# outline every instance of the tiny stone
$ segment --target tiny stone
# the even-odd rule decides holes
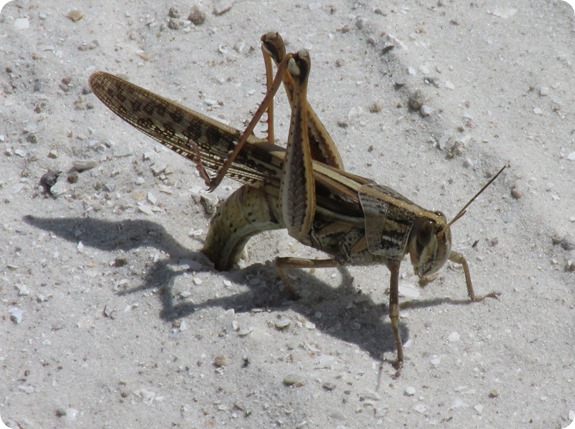
[[[214,15],[218,16],[222,15],[227,12],[231,9],[234,3],[234,0],[214,0],[214,7],[213,11]]]
[[[300,387],[304,386],[306,382],[304,377],[298,374],[289,374],[284,377],[283,384],[287,386],[291,386]]]
[[[95,168],[97,165],[97,161],[89,159],[87,160],[77,160],[73,162],[73,169],[80,173]]]
[[[511,194],[512,198],[516,199],[517,200],[521,198],[522,196],[521,190],[520,192],[517,187],[513,187],[511,190]]]
[[[312,330],[316,328],[316,325],[312,322],[307,321],[304,323],[304,327],[310,330]]]
[[[281,330],[285,329],[291,325],[291,320],[290,320],[286,318],[282,318],[282,319],[277,320],[274,325],[276,329]]]
[[[568,272],[575,272],[575,260],[568,260],[565,267],[565,271]]]
[[[168,25],[167,23],[168,28],[174,30],[178,30],[182,28],[184,24],[182,20],[174,18],[169,18],[168,21]]]
[[[249,328],[244,328],[240,330],[239,329],[238,335],[241,337],[243,337],[248,335],[252,333],[254,329],[253,327],[247,327]]]
[[[188,18],[193,24],[197,26],[201,25],[205,22],[206,16],[205,12],[203,12],[197,5],[193,5],[189,15]]]
[[[48,158],[53,159],[54,159],[58,158],[58,152],[55,150],[50,150],[48,153]]]
[[[168,13],[168,17],[173,18],[178,18],[180,17],[180,13],[178,9],[176,7],[172,6],[171,8],[170,6]]]
[[[426,104],[423,104],[420,109],[420,114],[423,116],[421,117],[426,117],[430,116],[433,112],[433,108],[430,106]]]
[[[370,113],[378,113],[382,111],[382,106],[380,102],[375,101],[370,105],[369,109]]]
[[[179,294],[180,298],[185,299],[189,298],[192,294],[190,291],[181,291]]]
[[[9,309],[10,319],[11,321],[16,324],[20,324],[22,320],[23,316],[23,311],[17,307],[12,307]]]
[[[21,296],[26,296],[30,295],[30,291],[26,285],[16,285],[16,289],[18,290],[18,295]]]
[[[57,182],[58,178],[61,173],[62,172],[56,171],[49,171],[43,175],[40,180],[40,184],[42,187],[45,193],[51,194],[52,192],[52,188]]]
[[[167,166],[168,165],[162,164],[153,164],[150,168],[155,176],[158,176],[166,170]]]
[[[545,86],[541,86],[539,89],[539,95],[542,97],[547,96],[549,93],[549,88]]]
[[[414,387],[410,386],[409,386],[405,388],[404,393],[407,396],[413,396],[415,394],[416,390]]]
[[[143,213],[147,215],[152,215],[153,213],[152,209],[149,207],[144,205],[138,204],[138,210]]]
[[[220,368],[228,365],[229,362],[227,357],[223,355],[217,355],[214,359],[213,365],[217,368]]]
[[[488,397],[491,398],[495,398],[499,397],[499,394],[497,390],[493,389],[489,392]]]
[[[420,110],[424,103],[424,98],[423,94],[420,90],[416,90],[408,99],[408,103],[411,109],[416,110]]]
[[[193,283],[196,285],[201,285],[203,282],[201,278],[195,277],[194,276]]]
[[[575,151],[570,153],[569,153],[567,157],[568,160],[571,161],[575,161]]]
[[[328,382],[326,382],[322,384],[322,388],[327,391],[331,391],[335,390],[336,386],[334,383]]]
[[[69,19],[73,22],[77,22],[83,18],[85,16],[84,15],[81,11],[74,9],[72,10],[70,10],[66,16]]]

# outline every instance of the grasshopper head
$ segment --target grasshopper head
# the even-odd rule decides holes
[[[408,246],[411,260],[415,272],[419,277],[435,273],[445,264],[451,252],[451,235],[450,228],[443,213],[438,211],[426,215],[417,220],[412,229],[410,234]]]

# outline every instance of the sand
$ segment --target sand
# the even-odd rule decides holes
[[[0,14],[0,203],[3,211],[0,232],[0,416],[12,428],[221,428],[430,428],[565,428],[575,417],[575,147],[574,12],[565,1],[457,2],[442,0],[395,2],[206,0],[198,3],[140,1],[59,2],[11,1]],[[450,263],[422,290],[407,258],[401,267],[401,326],[406,362],[398,379],[390,362],[396,353],[387,313],[389,274],[384,266],[289,272],[300,300],[286,299],[272,262],[276,256],[320,256],[291,239],[285,231],[262,234],[250,241],[240,267],[220,273],[199,253],[210,220],[202,198],[212,203],[229,195],[239,185],[228,180],[210,195],[190,162],[167,150],[113,115],[89,90],[87,79],[96,70],[106,70],[242,130],[264,96],[265,80],[258,38],[267,31],[281,31],[289,50],[309,49],[312,61],[308,98],[338,145],[348,170],[389,186],[426,208],[444,211],[450,219],[503,164],[512,164],[453,227],[453,248],[467,256],[476,293],[501,292],[500,298],[469,304],[462,269]],[[279,144],[286,140],[289,120],[286,98],[280,94],[275,121]],[[49,171],[62,171],[49,196],[43,193],[38,181]],[[69,172],[83,160],[92,168],[74,175]],[[411,110],[409,100],[420,100],[424,107]],[[197,8],[193,24],[187,17],[195,4]]]

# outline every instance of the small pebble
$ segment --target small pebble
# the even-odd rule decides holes
[[[420,109],[420,113],[422,117],[426,117],[430,116],[433,112],[433,108],[430,106],[426,104],[423,104]]]
[[[234,3],[234,0],[214,0],[214,10],[213,8],[214,15],[218,16],[222,15],[227,12],[230,11]]]
[[[201,25],[205,22],[206,16],[205,12],[204,12],[200,9],[198,5],[193,5],[189,15],[188,18],[193,24],[197,26]]]
[[[73,22],[77,22],[81,20],[85,15],[79,10],[73,9],[74,10],[70,10],[66,16],[69,19]]]
[[[334,383],[328,382],[326,382],[322,384],[322,388],[327,391],[331,391],[335,390],[336,386]]]
[[[312,322],[307,321],[304,323],[304,327],[310,330],[312,330],[316,328],[316,325]]]
[[[289,374],[284,377],[283,384],[287,386],[301,387],[305,385],[306,383],[305,378],[302,376],[298,374]]]
[[[574,151],[570,153],[569,153],[567,157],[568,160],[571,161],[575,161],[575,151]]]
[[[147,193],[147,198],[148,202],[154,205],[156,205],[157,201],[156,197],[150,192]]]
[[[40,184],[42,187],[44,192],[48,194],[52,194],[52,188],[57,182],[58,177],[62,173],[59,171],[53,171],[49,170],[48,172],[43,175],[40,179]]]
[[[78,172],[80,173],[95,168],[97,165],[97,161],[90,159],[86,160],[77,160],[73,162],[73,169]]]
[[[26,296],[30,295],[30,291],[26,285],[16,285],[16,289],[18,290],[18,296]]]
[[[416,393],[416,389],[415,388],[411,386],[407,386],[404,391],[404,394],[407,396],[412,396]]]
[[[178,9],[176,7],[172,6],[171,8],[170,6],[168,13],[168,17],[173,18],[180,18],[180,13]]]
[[[19,325],[22,321],[23,316],[23,312],[20,308],[16,307],[11,307],[9,310],[10,320],[14,323]]]
[[[290,320],[286,318],[282,318],[278,320],[277,319],[274,325],[276,329],[280,330],[284,330],[285,329],[291,325],[291,320]]]
[[[375,101],[370,105],[369,109],[370,113],[378,113],[382,111],[382,105],[380,102],[376,101]]]
[[[248,328],[243,328],[239,330],[238,335],[238,336],[242,337],[246,336],[250,334],[254,331],[254,328],[252,327],[246,327]]]
[[[184,26],[184,22],[182,20],[174,18],[169,18],[168,21],[167,25],[169,29],[175,30],[179,30],[180,29]]]
[[[424,103],[424,98],[423,93],[419,90],[417,90],[409,97],[408,102],[410,108],[417,111],[420,110]]]
[[[138,203],[138,210],[143,213],[148,215],[152,215],[153,213],[152,209],[149,207],[145,205],[140,205],[142,204]]]
[[[513,187],[511,190],[511,195],[514,199],[518,200],[522,197],[522,193],[521,192],[517,187]]]
[[[213,364],[216,368],[220,368],[228,365],[229,362],[227,357],[223,355],[216,355],[214,359]]]

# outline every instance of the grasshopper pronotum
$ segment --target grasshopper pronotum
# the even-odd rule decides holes
[[[276,263],[280,273],[286,268],[333,267],[345,264],[385,264],[391,273],[390,284],[389,314],[397,351],[396,366],[400,367],[404,359],[398,324],[399,314],[398,286],[400,265],[405,255],[409,254],[416,274],[421,277],[435,273],[449,260],[463,266],[470,301],[481,301],[484,297],[475,296],[466,259],[462,254],[451,250],[451,225],[464,214],[467,207],[503,171],[505,166],[478,192],[449,223],[442,212],[426,210],[388,187],[376,184],[373,180],[346,172],[335,144],[307,102],[307,84],[311,63],[308,51],[286,54],[283,42],[277,33],[270,33],[261,37],[266,67],[270,76],[270,57],[276,62],[278,69],[275,80],[268,79],[269,87],[267,94],[247,129],[242,132],[105,72],[96,72],[90,78],[90,85],[96,96],[113,111],[129,123],[174,151],[194,161],[210,189],[214,189],[226,174],[243,183],[218,209],[213,218],[202,250],[220,271],[230,269],[237,260],[250,237],[265,230],[287,228],[289,234],[302,243],[325,252],[331,257],[325,259],[277,258]],[[274,95],[283,81],[291,108],[290,128],[286,150],[265,139],[258,139],[251,132],[261,116],[268,109],[269,135],[273,135],[271,107]],[[213,179],[207,174],[206,168],[218,173]]]

